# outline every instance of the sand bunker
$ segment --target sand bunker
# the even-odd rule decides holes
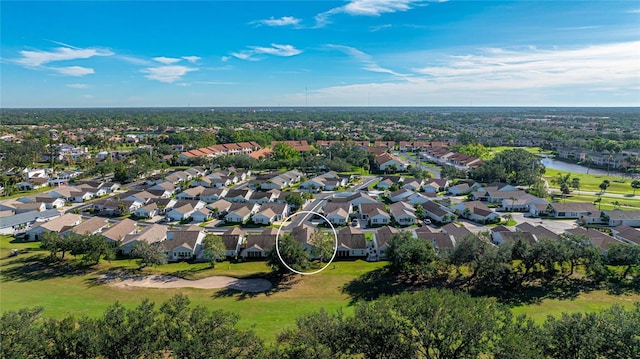
[[[246,292],[259,292],[268,291],[272,285],[268,280],[262,279],[241,279],[224,276],[213,276],[197,280],[188,280],[173,276],[163,275],[151,275],[149,276],[132,277],[112,282],[110,284],[117,287],[133,287],[156,288],[190,288],[209,289],[228,288]]]

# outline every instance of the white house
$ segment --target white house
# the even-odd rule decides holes
[[[238,227],[235,227],[226,231],[222,234],[221,238],[225,246],[226,251],[225,253],[226,257],[236,257],[240,254],[241,248],[245,242],[246,235],[247,235],[245,231]]]
[[[168,211],[166,213],[167,218],[172,221],[181,221],[186,219],[190,217],[193,213],[195,211],[201,208],[203,208],[204,204],[198,201],[180,201],[172,208]]]
[[[269,225],[276,221],[281,221],[287,216],[288,212],[287,210],[288,206],[285,204],[269,203],[271,204],[267,204],[261,205],[259,210],[253,215],[252,220],[255,224],[264,225]]]
[[[202,246],[202,240],[204,239],[205,235],[204,231],[190,231],[171,231],[167,233],[167,240],[160,242],[163,245],[168,261],[172,262],[186,260],[199,259],[203,259]]]
[[[395,169],[397,171],[406,171],[408,164],[404,161],[397,157],[389,153],[386,152],[379,155],[374,159],[377,165],[379,170],[386,172],[391,169]]]
[[[422,204],[424,215],[431,220],[440,223],[447,223],[451,222],[455,219],[455,215],[451,212],[445,207],[438,204],[432,201],[429,201]]]
[[[12,235],[22,233],[30,229],[33,224],[45,222],[60,217],[60,212],[54,209],[50,209],[41,212],[33,211],[19,214],[15,214],[10,216],[0,217],[0,234],[5,235]]]
[[[387,226],[379,228],[374,234],[373,239],[373,251],[371,252],[370,259],[373,260],[386,259],[388,252],[388,243],[391,238],[396,234],[401,231],[393,227]]]
[[[181,192],[176,195],[176,199],[183,200],[199,200],[201,195],[205,189],[205,188],[201,186],[196,186],[198,187],[193,187],[185,190]]]
[[[211,203],[216,201],[226,196],[228,192],[227,188],[222,187],[220,188],[205,188],[200,195],[200,200],[201,200],[207,203]]]
[[[241,257],[246,258],[266,258],[268,254],[273,248],[275,244],[276,235],[278,230],[275,228],[268,228],[257,234],[252,234],[248,236],[247,235],[245,248],[241,252]]]
[[[362,203],[357,207],[359,207],[360,219],[364,220],[368,225],[375,226],[381,226],[390,224],[391,216],[387,212],[384,204],[380,203]]]
[[[80,224],[82,219],[81,215],[77,214],[68,213],[59,217],[46,222],[38,222],[32,225],[31,229],[26,231],[26,239],[33,241],[41,240],[44,233],[51,232],[60,232],[64,227],[75,226]]]
[[[572,203],[549,203],[549,209],[550,215],[556,218],[565,218],[578,219],[581,215],[586,214],[590,212],[595,212],[599,210],[591,203],[587,202],[574,202]]]
[[[228,209],[228,213],[224,217],[226,223],[243,223],[247,222],[252,215],[259,209],[259,205],[255,204],[246,204],[238,203],[233,205]]]
[[[337,231],[338,245],[336,257],[339,258],[359,258],[368,257],[369,253],[369,249],[367,245],[364,233],[359,229],[352,227],[346,227]]]
[[[602,217],[606,220],[608,225],[614,227],[624,225],[631,227],[640,227],[640,210],[621,210],[608,210],[602,211]]]
[[[125,238],[121,242],[118,251],[122,254],[126,255],[130,254],[135,245],[140,242],[144,242],[150,244],[158,244],[163,241],[166,240],[168,227],[163,225],[153,224],[146,227],[138,233],[125,235]]]
[[[155,201],[146,205],[135,210],[134,213],[137,217],[146,218],[151,218],[157,215],[158,213],[158,206],[156,202]]]
[[[391,215],[395,222],[402,226],[414,225],[417,221],[417,217],[415,214],[415,208],[411,205],[407,203],[403,202],[397,202],[389,205],[389,211]]]
[[[479,201],[470,201],[468,202],[462,202],[452,207],[452,210],[459,216],[470,220],[479,223],[487,223],[500,220],[500,215],[493,211],[483,203]]]
[[[403,188],[396,191],[389,193],[388,197],[391,202],[398,202],[403,200],[415,194],[416,193],[408,189]]]
[[[201,208],[193,212],[191,215],[192,221],[198,223],[205,222],[211,219],[213,215],[212,211],[205,207],[206,208]]]

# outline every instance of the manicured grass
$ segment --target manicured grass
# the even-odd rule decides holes
[[[556,317],[560,317],[562,313],[591,312],[598,311],[616,304],[620,305],[628,309],[632,307],[634,303],[640,301],[640,295],[636,294],[630,295],[611,295],[602,290],[578,294],[576,299],[546,299],[539,303],[514,307],[513,312],[518,315],[524,314],[533,319],[536,323],[541,324],[550,315]]]
[[[49,252],[37,250],[39,243],[10,243],[10,237],[2,236],[0,240],[1,253],[0,294],[1,311],[14,310],[24,307],[40,306],[44,308],[44,315],[59,318],[71,315],[99,316],[106,307],[117,301],[130,308],[140,303],[144,297],[159,303],[178,293],[188,295],[193,304],[205,306],[212,309],[223,309],[238,313],[241,317],[239,328],[249,328],[254,326],[258,335],[267,340],[274,340],[274,335],[286,327],[295,325],[295,318],[323,308],[331,313],[342,309],[346,314],[351,314],[350,296],[342,291],[343,285],[375,269],[384,266],[385,262],[369,263],[363,261],[339,262],[317,275],[293,277],[293,281],[270,293],[246,294],[223,289],[207,290],[189,288],[177,289],[117,288],[96,282],[96,277],[109,270],[117,269],[138,272],[136,261],[120,260],[102,264],[86,272],[69,272],[63,270],[64,266],[57,266],[58,271],[50,270],[29,259],[45,257]],[[191,264],[179,263],[141,270],[140,274],[161,273],[177,274],[190,279],[200,278],[212,275],[224,275],[243,277],[265,274],[270,270],[264,262],[249,262],[229,265],[225,262],[212,269],[205,263]],[[11,248],[24,249],[30,248],[32,252],[11,258],[6,258]]]
[[[253,328],[260,337],[270,342],[275,339],[275,335],[285,328],[294,326],[296,318],[323,308],[331,313],[341,310],[347,315],[353,315],[352,296],[342,289],[349,283],[386,265],[386,261],[370,263],[362,261],[337,262],[318,275],[304,276],[295,276],[270,293],[246,294],[224,289],[208,290],[190,288],[178,289],[118,288],[100,283],[97,278],[108,271],[117,270],[143,274],[164,273],[177,275],[190,279],[195,279],[215,275],[227,275],[237,277],[268,276],[269,269],[265,262],[221,263],[211,269],[208,263],[189,264],[178,263],[139,270],[135,261],[123,260],[102,263],[95,268],[71,271],[65,269],[65,265],[43,265],[33,259],[45,257],[48,253],[38,249],[39,243],[11,243],[12,237],[0,236],[0,311],[14,310],[25,307],[42,306],[45,316],[60,318],[72,315],[79,316],[86,315],[94,317],[99,316],[108,306],[117,301],[130,308],[139,304],[143,298],[148,298],[159,304],[177,293],[186,294],[194,305],[202,305],[212,309],[223,309],[239,314],[241,318],[238,327],[243,328]],[[539,323],[545,319],[547,314],[558,315],[562,312],[593,311],[618,303],[628,307],[635,301],[640,301],[640,295],[613,296],[601,290],[581,294],[573,300],[544,299],[541,303],[514,307],[514,313],[527,314]],[[10,248],[28,250],[17,257],[7,258]],[[363,290],[373,290],[365,280]]]
[[[603,196],[600,204],[596,203],[596,207],[599,207],[603,210],[611,210],[618,207],[613,205],[614,202],[620,202],[620,209],[625,210],[640,210],[640,198],[623,198],[607,197]],[[571,194],[562,199],[558,198],[558,202],[592,202],[592,203],[600,197],[595,195],[575,194]]]
[[[610,182],[610,186],[606,191],[606,193],[612,193],[633,195],[633,190],[631,187],[631,180],[628,178],[613,176],[587,174],[563,171],[547,168],[543,177],[547,180],[551,188],[559,188],[552,180],[558,177],[558,174],[566,175],[568,172],[571,179],[575,177],[580,178],[580,191],[595,192],[593,193],[600,192],[599,186],[603,181],[608,179]]]
[[[496,147],[492,147],[488,148],[492,155],[509,150],[518,149],[522,149],[530,153],[536,154],[540,154],[551,153],[550,151],[546,150],[542,150],[541,148],[537,147],[523,147],[503,146],[500,146]]]

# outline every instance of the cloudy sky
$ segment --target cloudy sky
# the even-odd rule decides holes
[[[116,1],[1,1],[0,106],[5,107],[280,106],[640,106],[640,3],[633,1],[422,1],[418,0],[264,1],[197,1],[191,2],[145,1],[136,2]]]

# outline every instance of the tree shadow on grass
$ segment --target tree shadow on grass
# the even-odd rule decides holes
[[[369,272],[345,284],[342,288],[342,292],[352,297],[350,304],[352,305],[359,301],[364,300],[368,301],[376,299],[384,295],[392,295],[400,293],[409,289],[414,290],[424,287],[424,283],[418,284],[414,282],[410,282],[403,278],[401,278],[390,272],[387,268],[383,267]]]
[[[94,271],[94,266],[68,260],[50,260],[49,258],[35,255],[14,260],[7,264],[14,265],[3,269],[0,277],[2,281],[14,281],[18,282],[37,281],[65,277],[86,275]]]
[[[475,287],[470,289],[471,295],[478,295],[494,297],[499,302],[511,306],[538,304],[546,299],[567,300],[575,300],[580,294],[590,292],[595,290],[602,289],[602,285],[587,279],[581,278],[572,278],[562,277],[549,281],[526,282],[526,283],[508,288]]]
[[[624,280],[617,278],[610,279],[607,283],[607,293],[611,295],[619,295],[640,294],[640,275],[631,280]]]

